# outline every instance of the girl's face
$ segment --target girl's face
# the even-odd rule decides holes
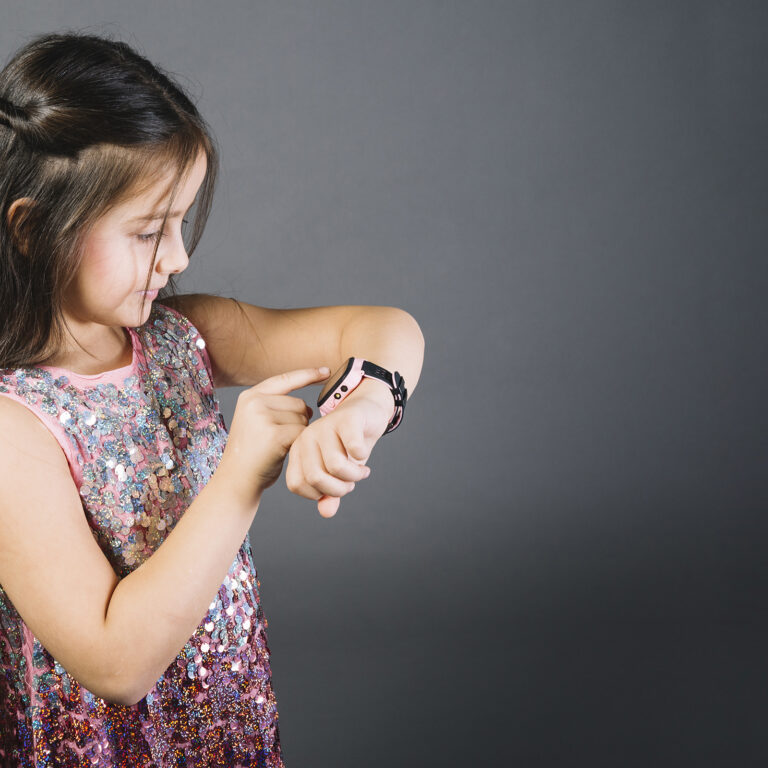
[[[122,327],[140,326],[147,320],[156,291],[165,286],[170,274],[179,273],[188,267],[189,260],[181,235],[182,220],[192,205],[205,176],[207,165],[206,155],[201,152],[187,177],[181,184],[164,231],[159,231],[168,197],[162,197],[170,181],[170,176],[162,179],[144,193],[112,209],[98,220],[86,237],[81,265],[64,301],[64,310],[70,327],[81,342],[97,343],[111,335],[116,327],[122,340]],[[155,241],[159,237],[160,243],[148,286],[154,293],[142,294],[152,259]],[[107,334],[100,326],[110,326],[113,330]]]

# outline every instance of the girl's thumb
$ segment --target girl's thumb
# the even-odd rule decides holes
[[[324,495],[317,501],[318,511],[321,516],[325,518],[333,517],[336,513],[340,504],[340,498]]]

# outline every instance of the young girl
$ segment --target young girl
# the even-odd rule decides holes
[[[0,587],[0,763],[4,766],[283,766],[264,619],[248,532],[265,490],[277,480],[287,455],[286,483],[291,491],[313,500],[326,518],[369,471],[365,464],[376,440],[399,425],[406,401],[405,378],[412,391],[421,369],[423,338],[413,317],[396,308],[350,306],[274,311],[216,297],[176,296],[173,276],[185,270],[210,211],[218,160],[214,140],[194,105],[171,78],[123,43],[89,35],[65,34],[37,37],[17,52],[0,74]],[[213,388],[218,385],[244,385],[228,433]],[[325,382],[323,417],[308,423],[313,410],[289,391]],[[184,241],[182,216],[195,206],[194,225]]]

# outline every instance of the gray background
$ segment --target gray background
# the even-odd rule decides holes
[[[188,85],[223,149],[223,176],[208,230],[180,285],[274,308],[358,303],[399,306],[414,315],[426,336],[425,366],[400,430],[380,440],[371,456],[372,476],[343,500],[335,519],[321,519],[313,502],[287,492],[283,478],[266,496],[250,531],[266,615],[285,760],[289,768],[333,766],[763,765],[768,752],[764,728],[768,711],[766,523],[766,314],[768,5],[757,2],[428,2],[424,0],[268,2],[5,2],[0,27],[0,52],[4,60],[34,33],[66,29],[117,34]],[[228,425],[239,388],[218,391]],[[318,388],[297,392],[312,403]]]

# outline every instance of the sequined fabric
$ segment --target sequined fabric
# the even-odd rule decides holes
[[[148,694],[134,706],[116,705],[94,695],[72,678],[31,633],[0,584],[0,764],[4,768],[53,766],[80,767],[261,766],[279,768],[283,765],[266,633],[250,542],[248,534],[199,627]],[[89,526],[102,551],[121,579],[141,565],[161,544],[216,469],[228,435],[213,387],[210,359],[198,330],[177,311],[156,302],[145,325],[127,329],[133,344],[133,362],[125,368],[88,377],[52,368],[0,369],[0,395],[11,397],[32,410],[51,430],[66,453]],[[151,354],[143,357],[139,334]]]

